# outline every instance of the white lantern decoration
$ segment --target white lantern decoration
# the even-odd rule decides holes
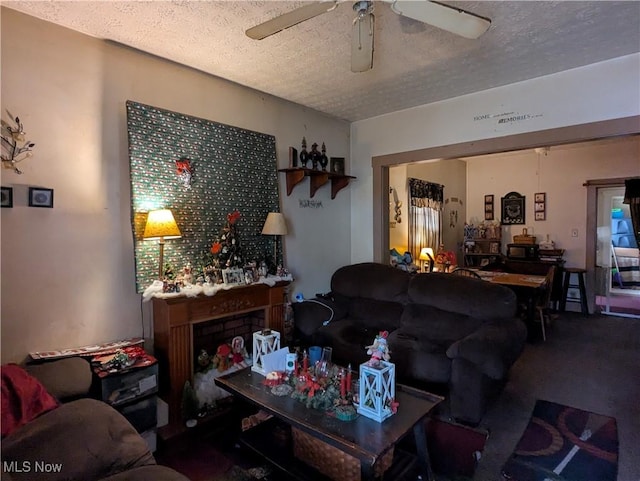
[[[395,390],[395,364],[385,361],[379,361],[373,365],[366,363],[361,364],[359,370],[359,404],[357,410],[359,414],[370,418],[378,422],[382,422],[387,418],[394,414]]]
[[[265,329],[253,333],[253,358],[252,371],[257,372],[263,375],[267,374],[263,367],[263,356],[267,354],[271,353],[280,349],[280,333],[269,329]]]

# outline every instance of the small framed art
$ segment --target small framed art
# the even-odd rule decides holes
[[[9,187],[1,187],[0,198],[0,207],[5,208],[13,208],[13,188]]]
[[[344,175],[345,173],[345,159],[340,157],[331,157],[330,160],[330,171],[333,173]]]
[[[298,166],[298,153],[296,148],[290,146],[289,149],[289,167],[292,168],[297,168]]]
[[[537,221],[546,220],[546,193],[534,193],[534,219]]]
[[[246,285],[245,277],[243,269],[237,268],[228,268],[222,270],[223,280],[225,284],[234,286],[237,285]]]
[[[494,218],[494,196],[492,195],[485,195],[484,198],[484,220],[493,220]]]
[[[34,207],[53,208],[53,202],[54,190],[49,188],[29,187],[29,197],[28,204],[30,207]]]

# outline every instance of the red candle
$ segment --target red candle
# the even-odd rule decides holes
[[[303,372],[305,372],[305,374],[308,370],[308,357],[306,349],[303,354]]]
[[[347,381],[347,377],[346,379],[344,371],[343,369],[341,379],[341,383],[340,390],[341,398],[344,398],[346,395]]]
[[[351,364],[349,364],[347,370],[346,382],[347,388],[348,391],[351,392],[352,386],[352,381]]]

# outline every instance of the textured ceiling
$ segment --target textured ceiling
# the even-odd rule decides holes
[[[353,17],[352,2],[340,3],[336,9],[260,41],[249,39],[243,32],[248,28],[308,2],[242,1],[2,1],[2,5],[98,38],[112,40],[317,110],[339,118],[354,121],[545,75],[640,51],[640,2],[634,1],[551,1],[445,2],[493,20],[489,31],[476,40],[469,40],[393,13],[388,3],[376,2],[374,69],[364,73],[351,73],[350,68],[350,36]]]

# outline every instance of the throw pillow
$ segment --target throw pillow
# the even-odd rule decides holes
[[[16,364],[11,363],[1,366],[1,433],[2,439],[16,429],[34,419],[38,416],[57,407],[58,403],[56,399],[50,395],[41,383],[22,368]]]

